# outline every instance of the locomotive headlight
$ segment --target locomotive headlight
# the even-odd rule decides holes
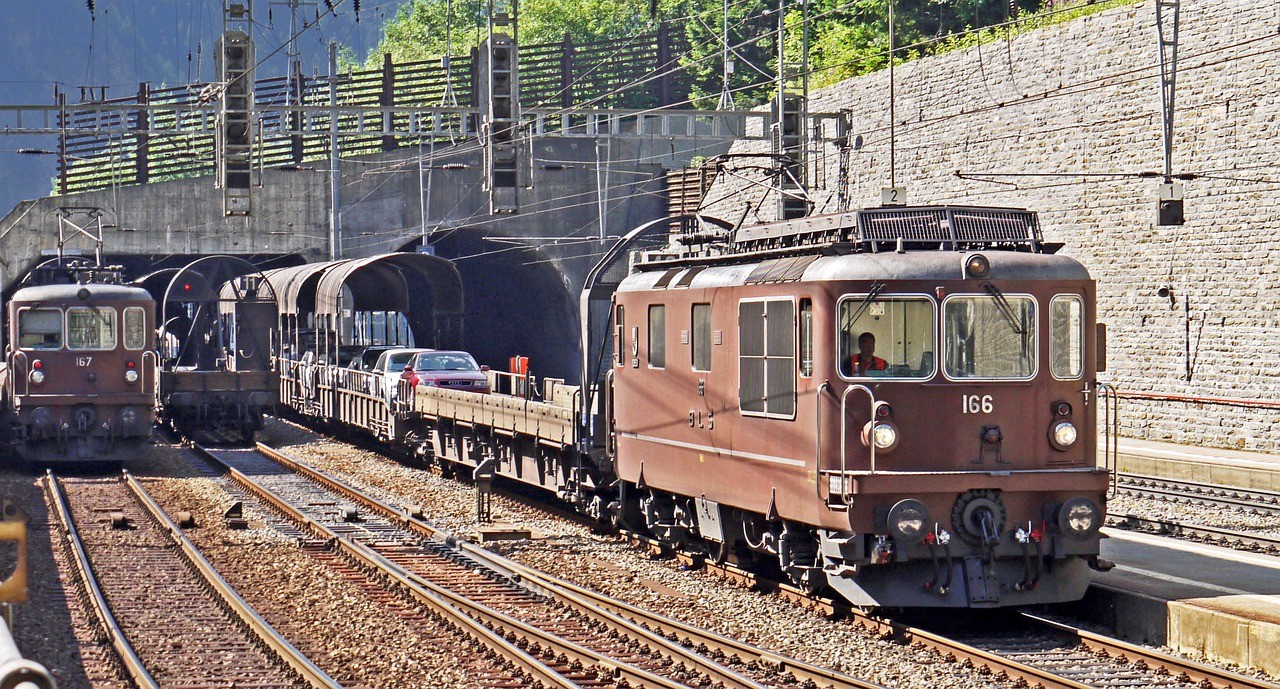
[[[1057,522],[1061,531],[1068,536],[1077,540],[1084,540],[1095,535],[1102,525],[1102,513],[1098,506],[1090,499],[1083,497],[1076,497],[1066,501],[1058,510]]]
[[[898,539],[910,542],[915,542],[919,540],[929,523],[930,517],[928,509],[921,501],[913,499],[904,499],[895,504],[889,511],[887,518],[887,525],[892,534]]]
[[[29,378],[30,382],[35,385],[41,385],[45,380],[45,375],[43,371],[38,369],[30,371]]]
[[[136,383],[139,379],[139,372],[135,369],[127,369],[124,375],[125,381],[130,384]]]
[[[864,426],[861,439],[864,445],[870,447],[873,442],[877,452],[889,452],[897,446],[899,439],[899,431],[891,421],[871,421]]]
[[[974,254],[964,259],[963,268],[966,277],[977,278],[986,278],[990,271],[990,263],[988,258],[981,254]]]
[[[1051,438],[1055,448],[1064,451],[1075,443],[1078,438],[1078,432],[1075,426],[1069,421],[1061,421],[1053,425],[1051,432]]]
[[[897,445],[898,435],[897,431],[891,424],[885,423],[876,424],[873,433],[873,439],[877,448],[881,450],[887,450]]]

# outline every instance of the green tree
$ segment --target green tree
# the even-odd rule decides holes
[[[488,3],[475,0],[416,0],[402,6],[396,16],[386,23],[383,38],[368,59],[368,68],[380,67],[383,54],[390,53],[396,62],[436,60],[446,53],[446,19],[452,15],[451,32],[454,55],[464,55],[487,35]],[[525,0],[519,7],[519,38],[522,45],[560,42],[567,33],[577,43],[628,37],[656,29],[657,22],[650,14],[650,4],[645,0]]]
[[[679,63],[684,70],[694,106],[714,108],[723,89],[724,0],[526,0],[520,6],[520,43],[525,46],[562,41],[567,34],[576,45],[599,40],[631,38],[657,29],[664,20],[680,40]],[[1081,9],[1063,14],[1060,0],[989,0],[894,0],[896,61],[900,61],[999,39],[1041,26],[1134,0],[1075,0]],[[888,0],[809,0],[809,66],[812,86],[821,86],[882,69],[889,63]],[[455,56],[464,54],[485,36],[487,0],[413,0],[388,22],[382,41],[369,59],[370,68],[380,65],[383,53],[390,53],[395,61],[435,60],[445,53],[445,17],[451,14]],[[728,0],[728,40],[735,69],[728,82],[737,107],[757,107],[772,98],[778,66],[776,42],[778,0]],[[788,66],[794,75],[799,67],[804,32],[801,0],[788,0],[785,38]],[[641,85],[621,101],[635,105],[644,104],[646,85]],[[1053,13],[1029,16],[1047,7]],[[995,24],[1002,28],[974,30]]]

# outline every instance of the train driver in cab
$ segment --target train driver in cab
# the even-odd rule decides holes
[[[870,371],[884,371],[887,367],[887,361],[874,355],[876,342],[875,335],[868,331],[860,333],[858,340],[858,352],[853,355],[850,368],[855,376],[865,376]]]

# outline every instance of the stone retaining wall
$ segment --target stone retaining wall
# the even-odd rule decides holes
[[[1104,376],[1123,391],[1280,402],[1280,209],[1280,159],[1276,145],[1280,71],[1280,5],[1237,0],[1183,3],[1177,99],[1174,170],[1201,176],[1186,183],[1186,224],[1181,227],[1154,227],[1158,178],[1083,176],[1162,170],[1161,114],[1155,8],[1149,0],[969,50],[914,61],[896,68],[896,177],[912,203],[957,203],[1024,206],[1040,211],[1046,235],[1087,266],[1099,283],[1100,313],[1109,328],[1109,370]],[[1148,439],[1280,453],[1280,410],[1184,402],[1125,400],[1122,419],[1124,434]],[[811,112],[851,110],[861,146],[848,155],[848,206],[855,208],[879,204],[881,187],[889,186],[888,73],[884,71],[816,91]],[[723,177],[707,198],[731,197],[711,208],[711,213],[736,220],[750,203],[747,220],[772,220],[775,201],[761,199],[762,190]],[[817,213],[839,210],[839,154],[828,146],[820,157],[813,186]],[[1174,301],[1156,296],[1165,282],[1173,287]],[[1030,173],[1019,177],[983,177],[984,173]]]

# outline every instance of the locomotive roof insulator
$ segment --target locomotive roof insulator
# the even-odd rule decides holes
[[[988,277],[990,272],[990,261],[985,255],[976,253],[965,258],[963,264],[964,277],[982,279]]]

